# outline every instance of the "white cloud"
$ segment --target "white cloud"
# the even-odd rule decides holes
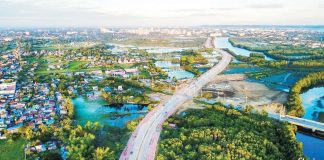
[[[188,25],[211,24],[315,24],[324,23],[324,16],[322,13],[323,3],[319,0],[259,0],[166,0],[0,0],[0,18],[0,27],[6,25],[28,25],[28,18],[37,17],[37,22],[33,21],[33,25],[43,24],[44,25],[60,25],[60,19],[63,25],[86,25],[90,26],[107,25]],[[296,12],[296,10],[303,10],[308,12]],[[21,16],[21,21],[18,20]]]

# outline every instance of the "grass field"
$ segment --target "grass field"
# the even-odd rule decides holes
[[[0,160],[23,160],[24,158],[24,151],[23,151],[25,143],[25,140],[21,138],[18,138],[17,140],[10,142],[7,140],[0,140]]]
[[[88,63],[87,61],[71,61],[70,63],[69,61],[68,68],[67,70],[74,71],[80,69],[82,69],[82,66]]]
[[[52,70],[46,70],[47,67],[41,67],[44,69],[38,70],[37,69],[36,74],[44,74],[59,73],[76,72],[88,72],[105,69],[111,70],[114,69],[118,69],[125,68],[123,69],[132,68],[136,66],[136,64],[116,64],[108,66],[99,66],[87,68],[84,67],[85,64],[90,63],[87,61],[72,61],[68,63],[68,67],[66,69],[58,70],[60,69]]]

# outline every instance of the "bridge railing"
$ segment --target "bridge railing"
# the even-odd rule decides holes
[[[297,119],[298,120],[307,122],[319,125],[323,127],[324,129],[324,123],[319,122],[315,121],[302,118],[292,116],[288,115],[285,115],[285,117],[288,117],[292,119]]]
[[[319,131],[324,131],[324,123],[319,122],[302,118],[292,116],[288,115],[282,115],[275,113],[268,113],[269,116],[273,118],[278,119],[282,121],[286,121],[295,125],[299,125],[307,128],[321,130]],[[304,122],[306,123],[303,123]]]

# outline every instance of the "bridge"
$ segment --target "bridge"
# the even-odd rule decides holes
[[[315,121],[302,118],[292,116],[288,115],[283,115],[276,113],[269,113],[268,116],[278,120],[287,122],[294,125],[309,129],[311,129],[313,132],[318,131],[324,132],[324,123],[317,122]]]

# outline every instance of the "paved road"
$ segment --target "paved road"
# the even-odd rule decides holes
[[[231,61],[231,55],[223,50],[216,50],[222,54],[222,60],[218,64],[208,71],[187,85],[181,88],[166,102],[159,105],[153,110],[147,114],[137,127],[133,133],[120,157],[120,160],[154,160],[158,141],[162,127],[162,123],[177,110],[178,107],[186,102],[196,96],[201,88],[206,84],[216,79],[217,79],[217,75],[223,71]]]

